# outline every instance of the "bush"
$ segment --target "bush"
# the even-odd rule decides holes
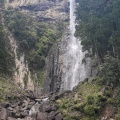
[[[62,102],[61,107],[62,109],[66,109],[67,107],[68,101],[65,97]]]
[[[84,108],[85,115],[86,114],[90,116],[95,116],[98,111],[98,110],[101,108],[94,105],[89,105],[87,104]]]
[[[75,105],[74,105],[73,109],[79,111],[84,112],[84,108],[85,104],[77,104]]]
[[[88,96],[87,99],[87,103],[90,105],[94,104],[95,100],[94,102],[94,97],[92,96]]]

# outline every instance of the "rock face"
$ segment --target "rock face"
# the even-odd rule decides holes
[[[67,0],[7,0],[6,3],[6,8],[11,7],[12,7],[20,11],[21,12],[28,14],[29,14],[33,17],[34,17],[39,21],[41,21],[48,22],[54,26],[54,23],[59,20],[63,21],[67,21],[69,17],[68,18],[69,4]],[[27,81],[31,81],[29,83],[31,84],[27,85],[27,89],[29,86],[33,86],[30,90],[35,90],[36,85],[35,87],[34,87],[32,83],[31,77],[29,76],[35,76],[37,75],[32,75],[32,72],[30,75],[28,64],[24,65],[24,67],[23,64],[24,63],[28,61],[24,61],[24,56],[23,54],[22,60],[23,61],[18,63],[22,63],[17,65],[16,65],[19,71],[19,68],[21,71],[20,72],[23,77],[20,77],[20,80],[16,77],[17,80],[19,80],[22,87],[23,88],[25,88],[24,82],[23,78],[24,79],[26,74],[22,75],[24,74],[22,72],[26,71],[24,70],[28,71],[24,73],[28,73],[28,78],[31,78]],[[17,45],[15,43],[15,45],[13,44],[15,40],[12,42],[11,43],[11,47],[14,48],[15,48],[15,50],[13,50],[15,55],[16,55],[16,59],[17,57],[16,48]],[[11,41],[13,40],[13,36],[12,39],[10,36],[9,40]],[[55,74],[58,74],[59,70],[58,72],[57,70]],[[21,67],[22,65],[23,67],[22,67],[24,69],[21,69]],[[54,60],[52,62],[54,65]],[[60,52],[58,51],[60,50],[57,51],[55,52]],[[50,89],[55,89],[53,88],[52,88]],[[38,90],[41,91],[41,90],[42,89]],[[59,53],[55,53],[57,54]],[[34,79],[33,77],[32,79]],[[55,77],[54,79],[56,79]],[[54,71],[55,73],[55,70]],[[17,74],[16,75],[17,77]]]
[[[20,10],[22,10],[24,12],[30,12],[35,13],[34,16],[35,17],[40,21],[55,21],[56,19],[60,20],[60,19],[64,20],[68,20],[68,16],[67,14],[69,10],[69,4],[68,0],[33,0],[35,1],[31,0],[25,0],[27,1],[21,0],[12,0],[12,2],[11,2],[8,0],[6,4],[6,7],[10,6],[11,7],[16,8],[20,8]]]
[[[52,49],[47,58],[46,65],[46,78],[45,82],[44,89],[43,93],[52,93],[50,92],[54,93],[63,92],[64,90],[64,86],[63,81],[64,83],[64,78],[66,70],[65,70],[66,68],[67,60],[65,56],[67,55],[67,47],[69,43],[70,36],[69,34],[69,30],[66,32],[65,32],[63,36],[61,41],[54,46],[54,49]],[[94,60],[89,57],[91,56],[90,52],[86,54],[84,59],[83,60],[83,64],[85,64],[85,68],[87,75],[86,79],[87,78],[90,78],[92,75],[92,77],[96,75],[98,71],[97,62],[97,60],[96,62],[94,58]]]
[[[44,91],[42,92],[47,93],[53,92],[54,93],[59,92],[61,88],[62,76],[64,73],[64,69],[65,59],[64,60],[65,52],[66,51],[69,37],[67,36],[69,36],[68,32],[66,32],[63,37],[61,41],[54,46],[54,49],[51,50],[48,57],[47,56],[46,66],[47,64],[46,69],[46,78],[44,87]]]

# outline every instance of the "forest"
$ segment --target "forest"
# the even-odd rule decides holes
[[[107,77],[109,76],[108,80],[110,81],[111,80],[110,77],[112,77],[113,82],[119,81],[120,73],[120,29],[120,16],[119,11],[120,13],[120,6],[119,8],[120,2],[119,0],[110,1],[112,0],[100,0],[102,1],[96,0],[78,0],[79,6],[77,9],[76,14],[77,12],[77,20],[78,24],[76,27],[76,36],[81,38],[81,43],[83,46],[83,51],[87,50],[91,52],[92,56],[93,57],[97,56],[98,63],[101,67],[100,70],[100,74],[105,74],[102,76],[104,79],[105,75]]]

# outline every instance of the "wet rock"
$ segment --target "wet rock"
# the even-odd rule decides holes
[[[48,102],[49,100],[48,96],[47,98],[43,98],[42,101],[43,102]]]
[[[36,103],[37,104],[33,105],[29,112],[29,114],[32,118],[36,118],[36,115],[39,111],[40,104]]]

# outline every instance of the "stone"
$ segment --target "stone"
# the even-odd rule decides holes
[[[8,117],[8,119],[6,120],[16,120],[16,119],[12,117]]]
[[[63,115],[60,113],[55,116],[55,120],[63,120]]]
[[[23,119],[25,120],[35,120],[35,119],[30,117],[26,117],[26,118]]]
[[[26,112],[22,112],[20,113],[22,117],[27,117],[28,115],[28,113]]]
[[[55,95],[52,95],[52,98],[51,96],[50,101],[55,101]]]
[[[54,106],[56,105],[51,105],[51,109],[52,111],[56,111],[58,109]]]
[[[0,120],[7,120],[8,115],[7,114],[7,110],[5,108],[1,108],[0,111]]]
[[[13,108],[11,107],[6,108],[10,111],[13,111]]]
[[[53,111],[49,113],[48,116],[48,120],[52,120],[55,119],[55,114],[57,114]]]
[[[36,116],[36,115],[39,111],[40,104],[36,103],[36,104],[32,106],[29,112],[29,115],[34,116]],[[35,117],[33,117],[33,118],[34,118]]]
[[[42,112],[49,111],[50,107],[50,105],[47,101],[47,103],[42,103],[39,108],[40,112]]]
[[[37,120],[48,120],[47,117],[47,113],[39,112],[37,115]]]
[[[31,118],[32,118],[36,119],[37,113],[33,113],[31,116]]]

